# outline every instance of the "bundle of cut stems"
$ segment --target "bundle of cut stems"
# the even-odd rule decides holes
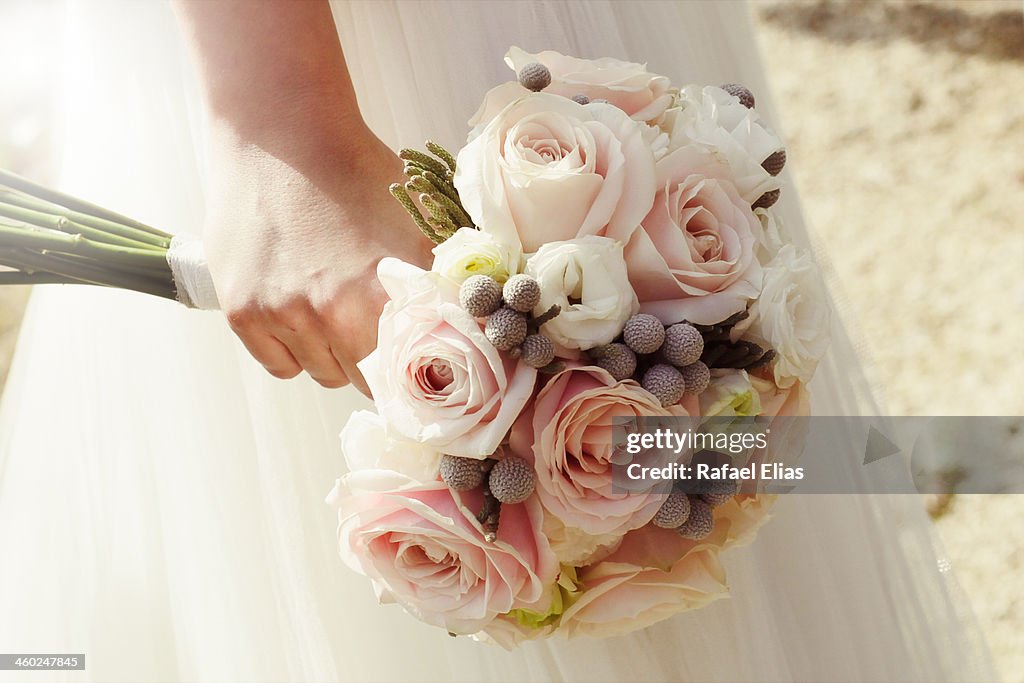
[[[44,187],[0,168],[0,285],[61,283],[98,285],[133,290],[170,299],[177,299],[173,274],[166,258],[173,239],[171,235],[139,222],[68,195]]]

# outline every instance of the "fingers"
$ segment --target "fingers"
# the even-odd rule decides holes
[[[228,313],[229,323],[253,357],[273,376],[280,379],[291,379],[305,370],[313,379],[326,388],[341,388],[349,383],[348,375],[335,356],[319,322],[313,315],[309,305],[298,304],[270,310],[254,306],[245,306]]]
[[[361,373],[354,363],[347,360],[344,354],[337,345],[332,343],[330,348],[333,355],[353,386],[361,393],[368,398],[372,398],[369,388],[364,379]]]
[[[273,376],[279,379],[292,379],[304,370],[285,344],[269,334],[247,333],[239,337],[251,355]]]
[[[279,332],[279,339],[286,345],[300,365],[308,372],[313,379],[326,388],[341,388],[349,383],[348,375],[337,360],[325,338],[310,326],[304,330]]]
[[[371,289],[359,302],[360,306],[354,311],[339,298],[321,305],[319,318],[324,326],[324,332],[333,355],[353,386],[368,398],[372,398],[369,388],[357,366],[357,362],[370,353],[376,345],[377,315],[367,321],[366,314],[371,310],[375,292]]]

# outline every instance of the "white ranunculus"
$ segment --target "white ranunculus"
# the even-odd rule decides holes
[[[536,251],[543,243],[571,239],[585,235],[601,235],[625,242],[652,206],[656,189],[654,154],[645,139],[646,124],[631,120],[622,110],[608,104],[581,105],[569,99],[545,93],[533,93],[513,102],[495,116],[481,133],[460,151],[454,181],[466,210],[481,229],[507,244],[520,244],[524,253]]]
[[[519,273],[521,257],[517,247],[499,242],[494,235],[472,228],[460,228],[452,237],[433,248],[434,259],[431,270],[458,284],[475,275],[488,275],[503,284],[510,276]]]
[[[680,91],[675,104],[666,114],[662,126],[671,136],[670,151],[693,144],[709,148],[728,165],[733,176],[733,182],[745,200],[753,204],[763,193],[780,188],[782,182],[760,166],[769,155],[784,148],[783,143],[774,132],[763,123],[756,111],[743,106],[736,97],[717,87],[689,85]]]
[[[781,388],[788,388],[798,380],[805,383],[810,380],[829,343],[830,335],[830,311],[823,282],[809,253],[799,251],[792,245],[784,245],[765,268],[761,296],[751,305],[749,318],[733,333],[763,344],[777,352],[777,359],[774,364],[775,383]]]
[[[352,413],[340,435],[342,451],[350,472],[381,469],[400,472],[419,482],[430,482],[436,480],[441,454],[436,449],[414,441],[388,436],[386,420],[375,412],[363,410]]]
[[[734,369],[714,369],[711,374],[711,381],[707,389],[700,394],[700,413],[703,418],[722,417],[747,417],[759,415],[761,411],[761,406],[759,394],[752,384],[750,377],[746,371]]]
[[[557,303],[561,308],[561,314],[543,326],[543,331],[559,345],[569,348],[586,350],[612,341],[621,331],[625,323],[638,309],[637,299],[628,279],[621,243],[608,238],[589,235],[578,239],[544,244],[537,252],[528,258],[525,271],[539,282],[542,294],[534,313],[539,315]]]

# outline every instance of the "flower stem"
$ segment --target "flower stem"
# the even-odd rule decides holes
[[[0,249],[0,265],[11,267],[27,274],[45,273],[69,278],[80,284],[89,284],[127,289],[171,299],[176,299],[175,287],[169,272],[165,278],[159,276],[151,277],[120,271],[107,266],[69,259],[63,255],[41,254],[23,249]]]
[[[152,241],[144,242],[114,234],[79,223],[64,216],[47,213],[0,201],[0,215],[27,224],[71,234],[80,234],[94,241],[146,250],[161,250],[165,248],[158,246]]]
[[[134,220],[63,193],[58,192],[32,182],[8,171],[0,169],[0,186],[5,186],[26,194],[69,209],[143,232],[155,236],[170,240],[172,236],[166,233]]]
[[[0,241],[5,247],[24,248],[57,252],[93,257],[104,263],[143,266],[150,266],[159,271],[167,268],[166,252],[146,249],[140,249],[96,242],[80,235],[70,235],[59,232],[15,228],[0,224]]]
[[[170,239],[163,237],[122,224],[58,206],[31,196],[9,191],[1,191],[0,201],[9,211],[12,206],[46,215],[48,218],[63,217],[88,237],[99,240],[98,233],[106,234],[106,241],[124,246],[135,246],[139,248],[154,247],[161,249],[169,249]],[[30,223],[37,224],[30,220],[20,219]],[[91,235],[85,229],[91,229]]]
[[[89,284],[69,277],[51,273],[37,272],[27,273],[19,271],[0,271],[0,286],[15,285],[58,284]]]

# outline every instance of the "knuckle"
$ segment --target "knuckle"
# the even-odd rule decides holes
[[[260,318],[260,311],[258,306],[253,302],[243,302],[245,303],[231,305],[225,309],[225,314],[231,328],[237,332],[246,331],[250,330],[256,325]]]
[[[313,316],[313,310],[308,299],[304,297],[292,297],[273,309],[271,315],[275,322],[293,331],[297,331],[307,326]]]

